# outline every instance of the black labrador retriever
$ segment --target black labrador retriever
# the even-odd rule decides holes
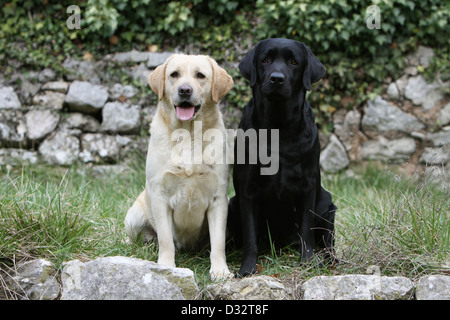
[[[282,245],[294,244],[300,255],[301,262],[311,261],[314,253],[323,250],[329,259],[334,245],[334,216],[337,208],[332,202],[331,196],[321,185],[319,162],[320,148],[317,130],[312,110],[305,98],[307,90],[311,90],[311,85],[321,79],[326,69],[305,44],[294,40],[284,39],[267,39],[258,43],[239,64],[240,73],[250,81],[253,95],[251,100],[245,107],[239,127],[241,132],[256,131],[259,143],[250,143],[250,135],[237,135],[235,146],[235,160],[233,172],[233,181],[236,194],[229,202],[229,227],[232,236],[237,243],[242,243],[243,254],[242,265],[237,276],[244,276],[255,273],[258,253],[258,244],[276,243]],[[273,156],[278,152],[279,169],[273,174],[262,174],[261,169],[267,166],[258,159],[252,163],[251,159],[255,152]],[[261,143],[261,134],[278,128],[277,135],[271,135],[271,139],[264,138],[265,145]]]

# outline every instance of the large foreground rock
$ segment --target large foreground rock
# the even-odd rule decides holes
[[[414,284],[410,279],[403,277],[389,277],[374,275],[346,275],[342,276],[321,276],[315,277],[305,282],[302,287],[303,297],[304,300],[409,300],[414,298]]]
[[[192,271],[184,268],[171,268],[160,266],[153,262],[132,258],[118,256],[112,257],[99,258],[86,263],[76,260],[66,263],[62,271],[62,300],[132,300],[136,299],[143,300],[171,300],[194,299],[198,298],[200,294]]]
[[[242,279],[234,279],[222,282],[214,283],[207,286],[206,292],[209,298],[216,300],[281,300],[292,299],[291,294],[279,280],[273,277],[267,276],[255,276],[251,277],[247,277]]]
[[[443,275],[428,275],[420,278],[417,284],[416,289],[416,300],[450,300],[450,277]]]
[[[60,287],[56,277],[56,271],[52,263],[44,259],[38,259],[23,263],[18,265],[11,278],[7,278],[6,282],[10,290],[12,290],[19,299],[32,300],[55,300],[59,295],[60,291]]]

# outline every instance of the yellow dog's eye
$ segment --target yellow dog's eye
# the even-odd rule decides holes
[[[196,77],[199,79],[204,79],[207,77],[205,75],[199,72],[196,74]]]
[[[295,59],[291,59],[290,62],[291,65],[298,65],[297,61]]]
[[[173,71],[170,75],[170,77],[174,78],[178,78],[179,74],[176,70],[174,73]]]

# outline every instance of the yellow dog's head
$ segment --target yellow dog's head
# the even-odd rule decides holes
[[[158,96],[159,101],[164,100],[169,107],[173,107],[175,111],[177,119],[184,121],[190,121],[196,118],[203,108],[215,106],[218,102],[230,89],[234,81],[223,68],[219,67],[215,60],[207,56],[201,55],[192,55],[174,54],[167,59],[164,64],[157,67],[152,73],[149,78],[149,84],[152,89]]]

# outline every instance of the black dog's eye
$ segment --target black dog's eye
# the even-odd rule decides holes
[[[205,75],[199,72],[196,74],[196,77],[199,79],[204,79],[207,77]]]
[[[176,70],[174,73],[173,71],[170,75],[170,77],[174,78],[178,78],[179,76],[179,74]]]
[[[297,61],[294,59],[292,59],[288,62],[292,65],[298,65]]]
[[[265,64],[265,63],[269,63],[269,58],[267,57],[265,57],[261,62]]]

